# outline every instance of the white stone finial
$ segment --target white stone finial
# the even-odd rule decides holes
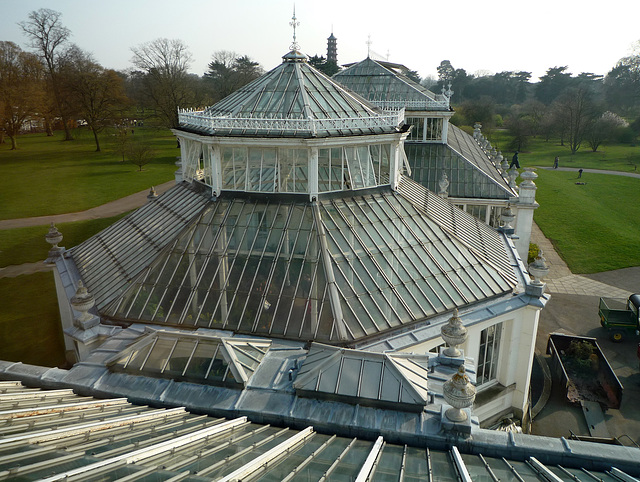
[[[501,214],[501,219],[503,223],[503,228],[506,229],[513,229],[513,228],[512,224],[516,217],[511,207],[510,203],[508,203],[506,209],[503,210]]]
[[[446,410],[445,414],[448,419],[454,422],[462,422],[467,420],[467,415],[463,409],[470,407],[475,399],[476,393],[476,389],[471,383],[467,375],[463,364],[459,366],[457,373],[453,375],[450,379],[443,384],[443,394],[445,402],[453,407]]]
[[[55,263],[55,259],[61,255],[63,249],[57,245],[63,240],[63,236],[58,230],[53,222],[51,222],[49,230],[45,237],[46,242],[50,244],[51,247],[48,253],[48,257],[45,263]]]
[[[519,175],[519,173],[516,167],[515,166],[508,170],[509,183],[509,187],[514,188],[514,189],[517,187],[516,180]]]
[[[85,328],[85,323],[95,317],[88,312],[95,304],[95,299],[88,291],[81,280],[78,281],[77,290],[74,296],[71,298],[70,303],[74,310],[80,313],[80,315],[74,319],[74,324],[81,328]]]
[[[482,134],[481,132],[482,126],[482,124],[478,122],[476,122],[473,127],[474,127],[473,138],[477,140],[479,139]]]
[[[543,255],[542,249],[539,249],[539,252],[534,261],[528,265],[528,271],[532,278],[534,278],[533,284],[537,286],[542,286],[542,279],[547,276],[549,272],[549,268]]]
[[[153,185],[150,189],[149,193],[147,196],[148,201],[150,201],[155,200],[158,196],[154,186]]]
[[[441,327],[441,336],[448,346],[443,350],[442,354],[449,357],[459,357],[462,353],[457,347],[465,342],[468,336],[468,329],[463,325],[459,316],[458,309],[455,308],[452,317],[447,321],[449,322]]]
[[[447,198],[448,196],[448,188],[450,184],[448,177],[445,171],[443,171],[440,179],[438,182],[439,187],[439,191],[438,195],[443,198]]]

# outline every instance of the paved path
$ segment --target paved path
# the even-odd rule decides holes
[[[52,222],[57,223],[71,222],[102,218],[115,216],[132,210],[146,203],[149,191],[148,189],[119,199],[84,211],[54,215],[4,220],[0,220],[0,229],[11,229],[24,227],[43,226],[48,225]],[[158,195],[162,194],[175,184],[175,181],[169,181],[155,188]]]
[[[128,212],[145,204],[150,190],[145,190],[85,211],[55,215],[16,219],[0,220],[0,230],[37,226],[46,226],[52,222],[59,223],[79,221],[109,217]],[[45,264],[42,260],[37,262],[0,267],[0,278],[17,276],[52,270],[52,265]],[[175,185],[175,181],[169,181],[155,188],[159,196]],[[47,231],[43,229],[43,252],[46,256],[47,246],[44,242],[44,236]]]
[[[607,170],[603,170],[586,168],[587,169],[583,169],[583,177],[584,173],[605,174],[622,176],[629,177],[640,178],[640,173],[634,172],[627,172]],[[554,170],[552,167],[542,166],[535,166],[536,169],[553,170],[572,172],[576,172],[576,179],[578,176],[578,168],[572,168],[560,167]]]

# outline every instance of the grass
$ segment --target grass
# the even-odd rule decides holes
[[[0,230],[0,267],[34,262],[46,259],[49,247],[44,238],[48,231],[49,226],[38,226],[5,230]],[[62,223],[55,225],[64,237],[59,246],[73,247],[114,223],[126,214],[113,217],[68,223]]]
[[[18,140],[18,150],[11,151],[10,141],[0,145],[0,219],[10,219],[82,211],[171,180],[176,169],[175,160],[179,154],[174,136],[168,129],[139,128],[135,130],[136,139],[143,138],[151,144],[157,157],[140,172],[134,164],[121,161],[114,149],[109,133],[103,135],[102,152],[95,152],[95,146],[91,133],[82,129],[75,129],[76,140],[63,142],[63,132],[57,130],[52,138],[42,134],[21,135]]]
[[[546,141],[540,137],[530,139],[530,144],[520,152],[519,159],[522,166],[531,166],[552,167],[555,156],[559,156],[560,160],[559,166],[578,169],[586,168],[627,172],[640,172],[640,146],[636,145],[622,144],[603,145],[594,153],[585,142],[577,152],[572,155],[568,147],[560,145],[559,140],[553,139]],[[511,138],[504,130],[495,129],[490,132],[489,138],[493,146],[501,150],[504,156],[510,161],[514,150],[509,149]]]
[[[52,272],[46,272],[12,278],[0,278],[0,303],[2,307],[0,311],[0,360],[11,361],[43,366],[61,366],[65,364],[65,351],[55,290],[54,279]]]
[[[535,212],[534,219],[544,233],[552,242],[573,273],[593,273],[618,269],[639,265],[638,247],[640,246],[640,179],[602,174],[585,173],[582,178],[584,185],[576,185],[577,180],[575,172],[538,170],[539,178],[535,181],[538,187],[536,198],[540,206]]]

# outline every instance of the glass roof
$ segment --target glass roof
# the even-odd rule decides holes
[[[272,344],[261,339],[233,338],[222,338],[198,333],[193,335],[174,332],[158,331],[143,336],[138,341],[107,361],[107,366],[113,371],[130,373],[136,375],[142,374],[152,377],[169,378],[174,380],[216,385],[223,385],[241,388],[245,386]]]
[[[370,101],[385,108],[401,107],[405,106],[409,109],[426,110],[449,110],[448,101],[442,100],[436,102],[436,95],[419,84],[402,74],[398,68],[392,68],[398,64],[391,64],[367,58],[334,75],[333,78],[341,84]],[[419,105],[422,109],[416,109]]]
[[[516,195],[499,173],[494,165],[489,162],[485,154],[481,153],[481,157],[466,149],[459,149],[458,137],[466,136],[473,141],[472,137],[450,124],[449,133],[454,132],[454,136],[449,135],[448,139],[449,145],[433,143],[411,143],[405,142],[404,147],[411,170],[411,178],[433,192],[440,191],[439,182],[445,172],[449,182],[448,193],[450,197],[459,198],[472,198],[508,200]]]
[[[149,322],[177,326],[217,328],[293,339],[332,342],[348,341],[379,333],[459,307],[511,291],[517,282],[502,240],[495,231],[404,177],[398,194],[387,187],[347,198],[328,197],[312,203],[275,197],[261,198],[223,196],[209,202],[205,209],[195,205],[195,217],[147,266],[138,271],[122,292],[102,313],[115,320]],[[151,225],[162,224],[163,213],[159,213]]]
[[[544,464],[528,453],[525,461],[513,459],[506,447],[484,446],[469,439],[460,445],[479,452],[490,452],[493,456],[461,453],[452,438],[449,450],[431,449],[423,446],[392,443],[380,437],[374,440],[319,433],[311,428],[279,427],[250,422],[246,417],[227,419],[189,413],[182,408],[162,409],[134,405],[123,399],[98,399],[70,394],[71,398],[63,400],[52,395],[62,390],[48,391],[29,389],[18,384],[6,389],[8,382],[0,382],[3,395],[0,399],[0,419],[3,429],[0,439],[0,477],[15,480],[170,480],[199,481],[209,480],[280,481],[306,480],[435,481],[445,482],[495,480],[586,482],[632,480],[637,471],[624,472],[614,467],[605,472],[586,468],[589,452],[605,446],[596,443],[591,450],[578,447],[556,456],[562,458],[561,465]],[[544,457],[548,457],[550,449],[545,447]],[[565,441],[571,448],[577,442]],[[537,437],[541,447],[545,439]]]
[[[187,186],[177,186],[155,200],[145,205],[86,241],[70,250],[71,255],[86,286],[90,286],[91,294],[96,298],[96,305],[99,309],[121,293],[126,284],[157,255],[207,203],[209,196]]]
[[[375,353],[358,350],[345,349],[313,343],[293,386],[299,394],[313,396],[323,395],[338,399],[346,399],[351,403],[398,408],[398,404],[413,410],[422,411],[427,404],[428,398],[427,384],[428,364],[429,356],[395,353],[391,354]]]
[[[395,132],[402,119],[396,114],[390,115],[384,114],[376,107],[354,93],[349,92],[337,83],[309,65],[304,56],[296,55],[286,59],[279,66],[238,90],[216,104],[201,111],[181,111],[179,118],[181,127],[215,135],[258,135],[272,137],[289,137],[294,136],[310,137],[343,136]]]

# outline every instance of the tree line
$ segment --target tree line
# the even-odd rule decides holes
[[[173,128],[178,127],[178,107],[185,108],[211,105],[262,74],[263,68],[251,58],[227,51],[214,52],[207,71],[201,76],[189,73],[192,57],[187,46],[180,40],[160,38],[131,48],[133,68],[126,71],[117,71],[103,67],[87,52],[69,41],[72,32],[61,22],[61,13],[50,9],[39,9],[30,13],[27,19],[19,24],[28,41],[30,51],[25,51],[14,42],[0,40],[0,143],[9,138],[13,149],[17,148],[18,135],[34,122],[52,136],[54,128],[64,129],[66,140],[73,140],[74,130],[79,122],[93,133],[97,152],[101,150],[100,135],[107,128],[117,127],[116,145],[127,145],[126,133],[136,119],[151,120],[164,127]]]
[[[263,68],[249,57],[226,51],[214,51],[206,72],[201,76],[189,72],[193,57],[182,40],[159,38],[131,48],[133,67],[125,72],[103,67],[87,52],[69,41],[71,33],[62,23],[60,13],[47,8],[30,12],[27,19],[19,24],[28,41],[30,51],[25,51],[12,41],[0,41],[0,144],[6,134],[15,150],[18,136],[34,119],[51,136],[54,127],[64,129],[66,141],[73,139],[73,129],[80,120],[94,135],[96,150],[100,150],[100,135],[107,127],[120,127],[120,139],[126,144],[126,126],[134,119],[154,120],[158,125],[170,128],[178,127],[178,108],[200,107],[213,104],[264,73]],[[438,66],[438,78],[422,78],[422,84],[437,93],[451,84],[454,94],[452,101],[456,111],[451,121],[462,126],[481,122],[485,128],[506,127],[514,138],[512,149],[523,150],[532,136],[556,137],[574,153],[586,142],[593,151],[607,141],[633,142],[640,132],[640,42],[635,53],[622,59],[604,76],[588,73],[572,74],[566,66],[553,66],[534,83],[528,71],[506,71],[495,74],[479,73],[472,75],[444,60]],[[338,71],[340,67],[315,54],[309,60],[310,64],[329,75]],[[409,71],[411,79],[420,82],[417,72]]]
[[[547,140],[552,137],[556,138],[573,153],[586,144],[594,152],[605,142],[634,143],[640,133],[640,41],[633,55],[621,58],[605,76],[584,72],[575,75],[568,71],[568,66],[553,66],[535,82],[531,81],[532,72],[520,71],[507,71],[494,74],[469,75],[464,69],[455,69],[449,60],[443,60],[438,67],[438,78],[423,81],[434,93],[451,84],[455,93],[452,99],[456,112],[451,122],[461,125],[473,125],[476,121],[488,128],[505,126],[513,137],[512,149],[519,150],[525,149],[531,137],[542,136]]]

